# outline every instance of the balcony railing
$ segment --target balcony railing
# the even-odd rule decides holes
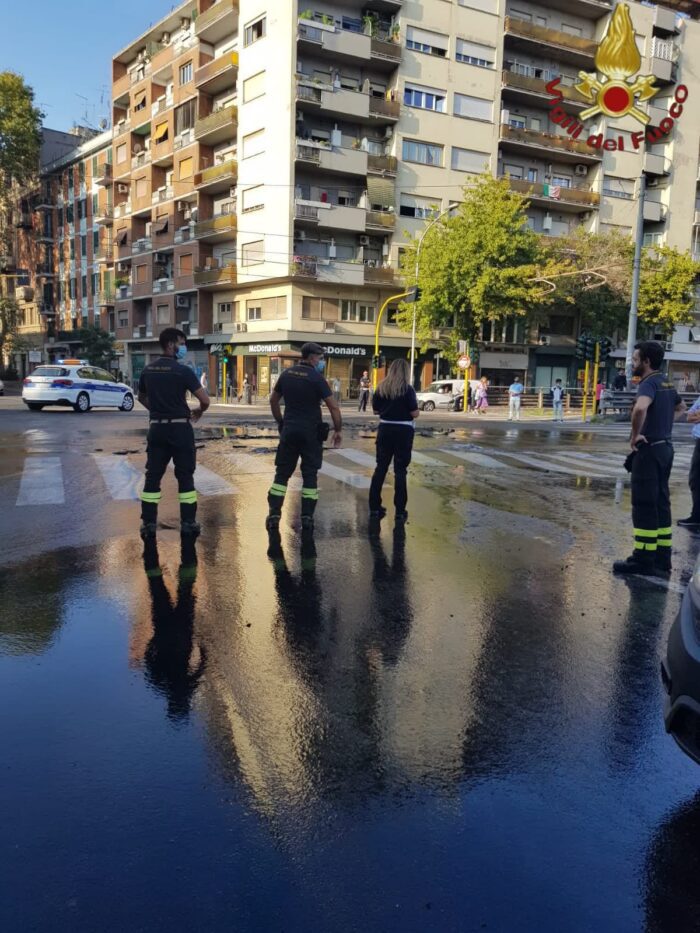
[[[136,169],[145,165],[151,161],[151,154],[150,150],[144,150],[137,153],[132,157],[131,164],[132,170]]]
[[[597,207],[600,203],[600,195],[588,188],[564,187],[539,184],[517,179],[509,178],[509,183],[512,190],[530,197],[546,198],[563,203],[578,204],[584,206]],[[553,187],[558,195],[552,198],[551,191]]]
[[[235,71],[237,71],[239,62],[238,53],[234,51],[219,56],[196,70],[195,77],[195,85],[199,87],[211,81],[216,78],[231,72],[232,76]]]
[[[165,186],[152,193],[151,202],[154,204],[161,203],[172,199],[174,195],[174,191],[173,186]]]
[[[164,112],[173,106],[174,101],[172,96],[165,96],[158,99],[152,104],[151,109],[152,116],[154,116]]]
[[[122,300],[127,299],[132,297],[132,287],[130,283],[124,284],[119,284],[115,286],[115,296],[116,300]]]
[[[169,292],[174,290],[175,283],[173,278],[161,278],[153,281],[153,294],[160,294]]]
[[[397,272],[393,269],[373,266],[366,264],[364,277],[367,284],[377,284],[394,285],[397,281]]]
[[[383,156],[369,154],[368,159],[368,172],[376,174],[396,175],[397,171],[397,158],[393,156]]]
[[[320,149],[316,147],[305,145],[302,143],[298,143],[296,149],[296,158],[301,161],[311,162],[317,165],[320,164]]]
[[[113,179],[112,164],[108,162],[104,162],[99,165],[95,181],[98,185],[105,186],[111,185]]]
[[[296,96],[297,100],[304,100],[320,104],[322,99],[322,89],[297,82],[296,89]]]
[[[303,219],[307,220],[318,221],[319,217],[319,208],[311,205],[295,203],[295,217],[298,219]]]
[[[132,241],[131,250],[132,254],[136,254],[140,253],[149,252],[152,250],[152,239],[145,237]]]
[[[128,201],[116,206],[113,208],[115,218],[125,217],[131,213],[131,205],[130,201]]]
[[[201,171],[195,174],[194,179],[195,187],[203,186],[224,180],[228,180],[235,181],[237,174],[237,161],[234,159],[229,159],[217,165],[212,166]]]
[[[402,46],[398,43],[376,38],[371,38],[371,55],[372,57],[398,63],[401,61],[402,53]]]
[[[112,287],[112,289],[103,290],[99,292],[98,297],[98,305],[114,305],[116,296],[115,291]]]
[[[556,46],[580,53],[591,58],[595,57],[598,45],[594,40],[586,39],[557,30],[538,25],[510,16],[505,16],[505,33],[523,38],[528,39],[552,46]]]
[[[237,281],[237,270],[235,264],[228,264],[219,268],[208,269],[200,267],[195,270],[194,277],[194,284],[197,286],[216,285],[220,284],[225,285],[235,285]]]
[[[502,84],[504,87],[531,92],[542,96],[551,97],[546,88],[548,81],[543,79],[519,74],[513,71],[504,70],[502,73]],[[557,87],[557,92],[561,94],[564,99],[570,102],[579,104],[582,108],[588,105],[573,88],[565,85],[560,82]]]
[[[399,120],[400,115],[400,102],[396,100],[389,100],[374,96],[370,96],[369,101],[369,110],[370,116],[376,116]]]
[[[236,105],[229,105],[218,110],[203,118],[196,121],[195,128],[195,137],[198,138],[223,128],[230,126],[232,133],[234,130],[237,118],[237,109]]]
[[[565,135],[548,134],[531,130],[514,127],[507,124],[501,124],[501,139],[528,144],[540,146],[547,149],[555,149],[578,154],[584,156],[594,156],[601,159],[601,155],[593,151],[585,142],[572,139]]]
[[[367,227],[379,227],[383,229],[394,229],[396,221],[396,216],[393,212],[379,211],[367,211]]]
[[[192,238],[192,230],[190,226],[184,227],[176,231],[174,235],[174,244],[178,245],[179,244],[190,241]]]
[[[222,214],[208,220],[201,221],[195,224],[193,234],[195,239],[209,235],[222,233],[235,232],[236,228],[236,214]]]
[[[114,212],[112,206],[98,206],[98,208],[95,219],[98,224],[107,224],[111,223],[114,217]]]
[[[220,0],[203,13],[199,14],[195,22],[195,34],[199,35],[209,27],[219,20],[238,8],[237,0]]]

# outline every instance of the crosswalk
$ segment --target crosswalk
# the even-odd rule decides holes
[[[460,469],[478,478],[497,472],[503,479],[511,475],[520,481],[545,474],[553,481],[575,477],[595,481],[614,481],[619,484],[628,475],[623,469],[624,450],[589,451],[557,449],[486,448],[474,444],[455,444],[430,449],[430,453],[414,451],[411,472],[419,480],[424,471],[431,471],[432,481],[438,481],[441,474]],[[274,457],[270,452],[221,451],[209,466],[198,464],[195,476],[195,485],[200,495],[208,497],[237,495],[259,476],[267,483],[274,473]],[[72,475],[60,456],[28,455],[24,463],[15,502],[16,507],[61,505],[66,503],[66,484]],[[90,459],[108,497],[117,502],[137,501],[143,485],[143,463],[135,464],[128,457],[105,453],[92,453]],[[373,453],[358,446],[325,451],[321,476],[330,482],[338,482],[356,490],[368,490],[375,461]],[[692,457],[692,447],[688,445],[677,448],[674,463],[674,481],[684,480]],[[290,483],[290,489],[300,489],[301,481],[297,474]],[[222,475],[214,469],[220,463]]]

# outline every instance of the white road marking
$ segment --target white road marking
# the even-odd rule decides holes
[[[445,462],[426,455],[419,451],[413,450],[412,455],[412,461],[419,465],[447,468],[449,465]]]
[[[355,488],[367,489],[370,485],[370,480],[367,476],[349,471],[324,461],[320,473],[338,481],[343,482]]]
[[[237,473],[244,474],[258,474],[269,473],[274,470],[274,463],[270,460],[266,460],[264,455],[258,454],[240,453],[226,453],[225,459],[232,463],[235,468]]]
[[[196,492],[206,495],[216,496],[233,494],[237,491],[233,485],[209,469],[201,465],[197,465],[194,476],[194,481]],[[171,460],[170,468],[174,470],[174,466]]]
[[[535,467],[539,469],[570,475],[588,478],[605,479],[614,478],[616,474],[612,473],[593,472],[572,466],[568,467],[549,461],[523,454],[501,451],[499,455],[516,460],[526,465]]]
[[[43,457],[32,456],[25,460],[18,497],[16,501],[16,506],[62,504],[65,500],[61,457]]]
[[[111,497],[116,500],[138,500],[143,483],[143,473],[138,470],[124,458],[111,455],[105,455],[93,454],[92,456],[100,471]]]
[[[507,465],[492,457],[476,452],[464,451],[447,448],[441,448],[440,452],[445,453],[474,464],[485,468],[506,469]]]
[[[337,455],[360,465],[368,467],[372,469],[376,466],[376,457],[369,454],[363,451],[352,448],[341,448],[332,451],[333,454]]]

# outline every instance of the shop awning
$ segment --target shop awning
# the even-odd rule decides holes
[[[393,180],[384,178],[377,176],[368,176],[367,185],[368,203],[372,206],[376,205],[381,209],[395,208],[395,188]]]

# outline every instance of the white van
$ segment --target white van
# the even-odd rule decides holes
[[[426,412],[430,412],[438,408],[452,410],[456,407],[461,410],[464,391],[464,379],[449,379],[436,381],[423,390],[417,393],[417,397],[419,409]]]

